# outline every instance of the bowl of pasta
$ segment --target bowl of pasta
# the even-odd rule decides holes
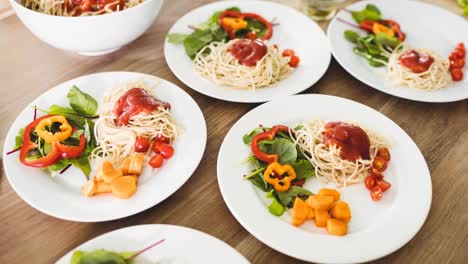
[[[36,37],[54,47],[64,50],[78,53],[82,55],[93,56],[101,55],[112,52],[131,42],[143,34],[153,24],[161,9],[164,0],[37,0],[10,0],[11,5],[22,22]]]

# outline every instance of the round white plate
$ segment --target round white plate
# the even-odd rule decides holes
[[[33,207],[42,212],[61,219],[84,222],[94,222],[111,220],[121,218],[138,213],[159,203],[173,193],[187,181],[198,165],[203,155],[206,144],[206,125],[202,112],[194,100],[185,92],[174,84],[151,75],[129,72],[108,72],[83,76],[63,83],[46,92],[35,100],[24,109],[11,126],[5,141],[3,157],[4,166],[8,180],[13,188],[20,197]],[[153,91],[158,98],[171,103],[171,111],[177,123],[183,130],[181,134],[174,142],[175,155],[160,169],[154,172],[147,165],[140,178],[136,194],[129,199],[119,199],[111,195],[101,195],[90,198],[86,198],[80,194],[80,188],[86,180],[82,172],[72,167],[63,174],[52,178],[49,174],[39,169],[25,166],[18,161],[18,152],[6,156],[6,152],[14,148],[16,134],[19,129],[24,127],[32,121],[33,113],[32,105],[46,110],[51,104],[69,105],[66,95],[73,84],[93,96],[99,103],[106,90],[118,87],[123,84],[143,79],[148,85],[156,85]]]
[[[219,152],[217,170],[218,180],[222,195],[228,207],[237,220],[255,237],[274,249],[293,257],[308,261],[326,263],[352,263],[369,261],[386,255],[398,249],[410,240],[422,226],[430,209],[432,192],[430,172],[422,155],[415,143],[398,125],[380,113],[364,105],[342,98],[323,95],[310,94],[292,96],[266,103],[250,111],[235,124],[226,136]],[[267,126],[282,124],[292,126],[297,123],[310,121],[321,117],[326,121],[353,121],[382,135],[390,141],[392,158],[388,168],[385,172],[385,177],[392,185],[379,202],[372,201],[368,191],[363,184],[356,184],[340,190],[343,200],[349,203],[352,214],[348,235],[341,237],[327,235],[325,228],[317,228],[312,221],[305,222],[299,229],[291,225],[290,213],[286,213],[280,218],[269,213],[267,207],[270,201],[265,198],[265,194],[248,181],[241,178],[251,171],[244,161],[250,154],[250,147],[243,144],[242,136],[261,124]],[[310,178],[303,187],[315,192],[324,187],[336,188],[331,184],[322,184],[317,178]]]
[[[255,89],[255,91],[225,87],[214,84],[208,80],[201,77],[195,70],[192,62],[185,52],[183,45],[176,45],[165,42],[165,58],[171,70],[180,80],[193,89],[208,96],[228,101],[239,102],[261,102],[298,93],[310,87],[320,79],[327,69],[330,62],[331,56],[329,45],[325,35],[321,28],[313,21],[295,9],[276,3],[261,1],[218,1],[193,10],[179,19],[168,32],[173,33],[190,33],[189,25],[197,25],[207,20],[213,13],[236,5],[244,12],[256,12],[271,21],[275,18],[279,25],[274,26],[273,36],[269,42],[278,44],[281,49],[290,48],[294,50],[300,58],[300,64],[288,77],[274,86]]]
[[[468,22],[460,16],[438,7],[417,1],[399,0],[388,1],[384,0],[374,0],[370,1],[360,1],[345,8],[352,10],[362,10],[366,4],[371,3],[375,5],[381,10],[383,18],[396,20],[400,25],[407,36],[405,42],[412,47],[430,49],[447,58],[454,49],[457,43],[464,42],[468,46],[468,34],[460,34],[460,30],[468,30]],[[374,88],[386,93],[406,99],[427,102],[450,102],[468,98],[468,66],[464,68],[464,79],[460,82],[454,82],[450,86],[437,91],[430,92],[406,87],[398,87],[392,86],[391,82],[385,79],[386,67],[371,67],[366,60],[353,52],[354,44],[347,41],[343,35],[344,31],[350,29],[356,31],[358,30],[337,20],[337,18],[356,24],[349,13],[341,10],[330,23],[327,34],[329,39],[333,55],[342,67],[357,79]],[[364,35],[365,31],[360,31],[360,35]]]
[[[224,242],[214,237],[199,231],[181,226],[153,224],[154,225],[141,225],[124,228],[104,234],[85,243],[72,250],[55,263],[60,264],[69,264],[72,256],[73,252],[77,250],[90,251],[98,249],[104,249],[119,252],[138,251],[160,240],[165,239],[165,241],[135,258],[135,264],[142,263],[181,264],[215,263],[238,264],[247,264],[250,262],[239,253]]]

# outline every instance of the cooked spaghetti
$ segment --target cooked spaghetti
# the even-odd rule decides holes
[[[386,78],[391,81],[394,85],[420,89],[427,91],[431,91],[438,90],[447,86],[451,83],[451,77],[449,72],[450,64],[448,60],[429,50],[425,49],[396,48],[390,56],[387,68]],[[433,60],[430,66],[427,70],[420,72],[415,72],[401,63],[401,57],[405,54],[414,51],[429,57]]]
[[[92,152],[91,159],[97,159],[102,158],[109,159],[117,163],[135,153],[135,144],[137,136],[142,136],[152,140],[157,137],[164,136],[172,141],[177,136],[178,130],[174,117],[167,108],[160,107],[150,113],[142,112],[131,116],[128,121],[127,125],[121,126],[117,126],[116,119],[115,109],[117,101],[129,90],[133,88],[142,88],[151,95],[151,87],[147,87],[143,81],[127,84],[121,88],[112,90],[109,94],[105,95],[100,105],[99,118],[95,124],[94,131],[98,147]],[[147,153],[151,152],[151,147]]]
[[[118,12],[135,6],[143,2],[145,0],[80,0],[76,1],[66,0],[22,0],[22,5],[31,10],[50,15],[59,16],[90,16]]]
[[[234,57],[230,51],[234,44],[240,40],[235,39],[226,43],[222,42],[214,42],[201,49],[194,58],[195,68],[198,73],[218,85],[223,85],[240,89],[253,89],[273,85],[286,78],[293,69],[288,64],[291,58],[282,56],[281,52],[274,46],[264,42],[267,48],[266,53],[262,58],[256,61],[255,65],[249,66],[241,64],[238,59]]]
[[[297,129],[290,133],[296,144],[304,155],[313,164],[317,176],[325,182],[333,182],[339,187],[346,186],[361,182],[365,179],[371,169],[373,160],[376,156],[377,152],[380,148],[387,147],[386,141],[379,135],[368,130],[364,130],[368,137],[370,142],[369,155],[369,159],[360,157],[353,161],[343,159],[341,155],[341,149],[333,144],[326,144],[324,134],[326,123],[322,120],[314,120],[313,122],[301,124]]]

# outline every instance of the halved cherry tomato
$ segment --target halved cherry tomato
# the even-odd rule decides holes
[[[451,70],[451,76],[453,81],[461,81],[463,78],[463,73],[461,69],[458,68],[456,69]]]
[[[374,159],[372,164],[375,169],[381,172],[385,171],[387,168],[388,164],[387,159],[386,161],[383,157],[377,156]]]
[[[381,188],[382,187],[376,186],[370,191],[370,193],[372,200],[377,201],[381,199],[383,195],[383,192]]]
[[[169,138],[164,136],[160,134],[159,134],[153,139],[157,142],[163,142],[168,144],[170,143],[170,139]]]
[[[274,44],[273,46],[277,51],[279,48],[277,44]]]
[[[380,171],[375,168],[372,168],[371,173],[373,177],[377,180],[383,179],[384,176],[383,175]]]
[[[373,174],[369,175],[365,178],[365,185],[368,190],[372,190],[373,186],[374,188],[376,184],[376,179],[371,175]]]
[[[151,144],[149,139],[145,137],[141,136],[139,136],[136,138],[135,145],[135,151],[138,152],[145,152],[149,149],[150,145]]]
[[[283,57],[287,57],[294,56],[295,54],[294,50],[290,49],[285,49],[284,51],[283,49],[282,55]]]
[[[299,57],[294,55],[295,56],[290,57],[289,65],[294,68],[298,66],[300,61],[300,58]]]
[[[462,69],[465,65],[465,60],[463,57],[462,59],[458,59],[450,61],[450,70],[458,68]]]
[[[255,31],[251,31],[246,34],[246,38],[253,40],[257,39],[257,35]]]
[[[154,168],[160,168],[162,166],[163,162],[163,158],[162,154],[156,154],[156,155],[152,157],[149,161],[149,165]]]
[[[160,154],[165,158],[163,159],[168,159],[172,157],[174,153],[174,151],[173,147],[163,142],[154,142],[152,149],[155,153]]]
[[[456,49],[465,50],[465,47],[463,42],[461,42],[456,45]]]
[[[382,179],[383,180],[377,180],[376,185],[381,188],[382,192],[384,192],[388,190],[391,186],[392,185],[388,182]]]
[[[305,181],[305,179],[299,179],[301,180],[293,181],[291,183],[292,186],[297,186],[302,187],[304,185]]]
[[[377,153],[377,156],[384,158],[386,161],[390,161],[391,155],[390,157],[390,153],[388,149],[384,147],[385,148],[380,148]]]

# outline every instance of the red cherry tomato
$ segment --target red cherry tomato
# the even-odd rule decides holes
[[[299,57],[294,55],[295,56],[290,57],[289,65],[294,68],[298,66],[300,61],[300,58]]]
[[[462,69],[465,65],[465,59],[463,58],[461,59],[459,59],[450,61],[450,70],[458,68]]]
[[[246,34],[246,38],[253,40],[257,39],[257,35],[255,31],[251,31]]]
[[[174,151],[173,147],[163,142],[154,142],[152,149],[155,153],[160,154],[165,158],[163,159],[168,159],[172,157],[174,153]]]
[[[377,156],[384,158],[386,161],[390,161],[391,155],[390,157],[390,153],[388,149],[384,147],[385,148],[380,148],[377,153]]]
[[[385,171],[387,168],[388,164],[387,159],[386,161],[383,157],[377,156],[374,159],[372,164],[375,169],[381,172]]]
[[[461,69],[458,68],[456,69],[451,70],[451,76],[453,81],[461,81],[463,78],[463,73]]]
[[[135,151],[138,152],[145,152],[149,149],[150,145],[151,144],[149,139],[145,137],[139,136],[136,138],[135,145]]]
[[[290,49],[285,49],[284,51],[283,49],[282,56],[285,57],[290,57],[295,55],[295,54],[294,50]]]
[[[376,182],[375,178],[371,175],[370,175],[365,178],[365,185],[368,190],[372,190],[373,186],[374,188],[376,184]]]
[[[386,192],[391,186],[392,185],[388,182],[382,179],[383,180],[377,180],[376,185],[381,188],[382,192]]]
[[[380,180],[384,178],[383,174],[381,172],[374,168],[372,168],[371,174],[374,178],[376,180]]]
[[[465,50],[465,47],[463,42],[461,42],[456,45],[456,49]]]
[[[159,134],[153,139],[157,142],[163,142],[168,144],[170,143],[170,139],[169,138],[164,136],[164,135]]]
[[[372,200],[377,201],[381,199],[383,195],[383,191],[382,190],[379,186],[375,186],[370,192],[370,193]]]
[[[162,154],[156,154],[156,155],[152,157],[149,161],[149,165],[154,168],[160,168],[162,166],[163,162],[163,158]]]

